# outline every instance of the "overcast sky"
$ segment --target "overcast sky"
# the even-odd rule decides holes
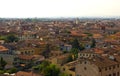
[[[0,0],[0,17],[7,17],[14,18],[18,17],[17,18],[40,17],[97,17],[120,16],[120,0]]]

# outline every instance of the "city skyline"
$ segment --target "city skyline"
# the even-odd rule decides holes
[[[120,0],[0,0],[0,9],[1,9],[0,13],[0,17],[3,18],[32,18],[36,17],[39,18],[52,17],[56,18],[54,17],[119,17],[120,15],[120,4],[119,6]]]

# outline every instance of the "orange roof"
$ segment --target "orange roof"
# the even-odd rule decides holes
[[[108,42],[115,42],[117,40],[110,39],[106,39],[103,41]]]
[[[68,58],[69,54],[64,54],[60,56],[55,57],[59,60],[60,59],[63,59]]]
[[[33,74],[30,72],[26,72],[20,71],[16,73],[16,76],[31,76]]]
[[[35,59],[44,60],[44,56],[40,55],[18,55],[19,58],[24,60],[28,60]]]
[[[93,38],[101,38],[104,37],[100,34],[93,34]]]
[[[30,60],[34,58],[33,56],[25,55],[18,55],[19,58],[25,60]]]
[[[28,72],[20,71],[16,73],[15,76],[41,76],[43,75],[39,75],[32,72]]]
[[[104,52],[104,51],[98,48],[96,48],[95,47],[94,52],[98,54],[103,54]]]
[[[78,31],[71,31],[71,35],[78,36],[80,35],[76,32]]]
[[[116,39],[117,36],[115,35],[111,35],[106,38],[108,39]]]
[[[120,32],[119,32],[114,35],[119,36],[120,36]]]
[[[88,35],[82,33],[78,31],[71,31],[71,35],[76,36],[83,36],[83,37]]]
[[[5,47],[4,46],[0,46],[0,52],[4,52],[5,50],[5,52],[9,50]]]
[[[81,34],[81,36],[85,36],[84,37],[88,35],[86,34]]]
[[[39,42],[40,45],[45,45],[47,43],[43,42]]]

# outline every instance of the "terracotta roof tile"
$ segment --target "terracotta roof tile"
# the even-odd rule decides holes
[[[2,46],[0,46],[0,52],[5,52],[9,50],[5,47],[3,46]]]

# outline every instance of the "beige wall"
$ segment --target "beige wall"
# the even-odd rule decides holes
[[[78,53],[78,58],[82,57],[86,58],[91,57],[91,58],[97,55],[98,54],[90,53]]]
[[[111,73],[111,76],[114,76],[113,74],[115,73],[116,75],[115,76],[120,76],[120,65],[118,64],[119,65],[113,65],[102,69],[101,74],[101,76],[109,76]],[[114,66],[114,68],[112,67]],[[118,74],[119,71],[119,75]],[[111,69],[110,70],[110,68],[111,68]],[[106,69],[107,69],[107,70],[106,71]]]
[[[76,76],[100,76],[99,70],[97,66],[93,64],[92,64],[88,61],[82,61],[84,62],[80,62],[76,65],[75,74],[76,72]]]
[[[75,76],[75,71],[73,71],[69,70],[73,67],[65,65],[61,67],[61,72],[62,72],[66,74],[69,76]]]
[[[76,66],[76,71],[75,69],[76,76],[116,76],[120,76],[120,65],[115,65],[115,68],[113,68],[114,65],[102,68],[101,71],[101,73],[99,70],[97,66],[93,64],[88,61],[83,61],[79,62]],[[114,73],[117,75],[113,75]],[[86,71],[85,69],[86,67]],[[106,69],[107,67],[107,71]],[[112,69],[109,69],[110,68]],[[119,75],[118,74],[119,72]],[[111,75],[110,75],[110,74],[111,74]]]
[[[24,54],[25,56],[25,54],[32,55],[34,54],[34,50],[22,50],[21,49],[20,54]]]

